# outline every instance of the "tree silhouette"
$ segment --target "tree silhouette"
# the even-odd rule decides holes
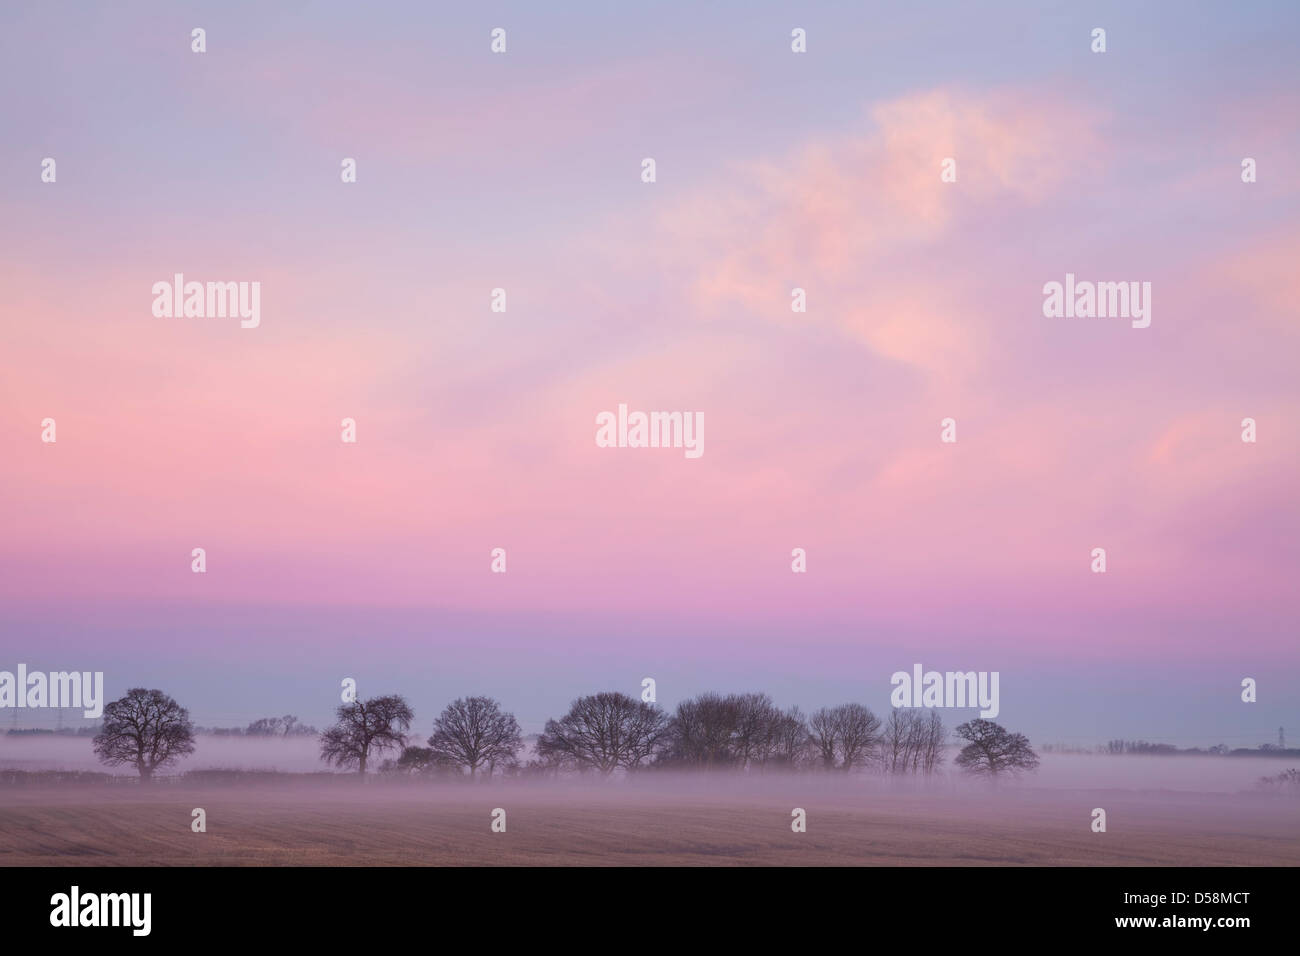
[[[663,764],[689,765],[712,769],[735,766],[738,761],[736,738],[742,707],[739,695],[722,695],[714,693],[707,693],[679,702],[669,726],[667,747],[661,757]]]
[[[522,746],[522,735],[514,715],[502,711],[497,701],[480,696],[458,699],[449,704],[434,723],[434,732],[427,742],[435,758],[452,762],[467,769],[472,780],[481,767],[487,766],[489,775],[497,765],[513,765]]]
[[[317,733],[315,728],[302,724],[295,715],[286,715],[282,717],[261,718],[250,723],[244,732],[244,736],[259,737],[285,737],[301,735],[313,735]]]
[[[537,744],[539,758],[563,761],[567,758],[580,769],[594,769],[607,776],[620,767],[629,771],[637,769],[655,753],[663,741],[668,727],[668,717],[659,707],[616,692],[606,692],[579,698],[573,702],[568,713],[559,720],[549,720]]]
[[[711,769],[730,768],[744,770],[774,766],[792,768],[801,763],[808,752],[809,736],[805,718],[796,706],[783,713],[766,693],[722,694],[709,692],[680,702],[669,723],[663,745],[656,756],[656,764],[664,766],[693,766]]]
[[[405,733],[409,728],[414,716],[412,710],[403,698],[397,695],[389,695],[341,705],[336,710],[337,723],[320,734],[322,759],[342,768],[357,767],[359,775],[364,776],[372,751],[378,754],[390,749],[401,748],[405,743]]]
[[[885,722],[880,750],[883,769],[891,773],[933,773],[944,759],[943,746],[947,733],[937,711],[931,709],[927,712],[911,708],[894,708]]]
[[[731,746],[736,766],[741,769],[764,768],[770,764],[792,766],[807,741],[807,729],[797,708],[783,713],[766,693],[747,693],[728,697],[735,705],[735,718],[731,738]]]
[[[880,731],[881,720],[862,704],[850,703],[831,708],[823,708],[814,713],[809,721],[813,744],[825,770],[838,767],[847,772],[856,766],[863,766],[875,759],[881,739]]]
[[[1002,773],[1016,773],[1033,770],[1039,765],[1039,759],[1030,746],[1029,740],[1022,734],[1010,732],[994,722],[984,719],[977,719],[958,725],[955,731],[957,736],[969,742],[955,758],[954,764],[966,772],[995,778]]]
[[[109,703],[104,708],[102,728],[93,739],[93,750],[106,765],[134,764],[143,783],[151,780],[155,771],[171,764],[194,751],[194,731],[187,710],[160,690],[133,688],[123,698]]]

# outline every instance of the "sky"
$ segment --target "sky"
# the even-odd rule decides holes
[[[494,695],[533,733],[582,692],[639,689],[652,676],[665,706],[704,690],[762,690],[806,710],[854,699],[884,712],[895,670],[999,671],[1002,722],[1039,740],[1088,743],[1119,737],[1252,747],[1300,724],[1298,445],[1300,11],[1291,3],[937,3],[913,10],[844,3],[562,4],[135,3],[6,5],[0,12],[0,450],[0,668],[103,670],[110,697],[137,685],[166,689],[202,724],[232,725],[284,712],[324,725],[348,676],[363,695],[407,694],[422,731],[454,696]],[[154,316],[152,285],[179,272],[196,281],[260,281],[261,321]],[[618,407],[702,413],[705,451],[596,447],[595,416]],[[1078,279],[1151,283],[1151,322],[1043,316],[1043,285]],[[1240,701],[1242,678],[1258,680],[1258,702]],[[494,27],[507,30],[507,53],[489,51]],[[505,548],[508,572],[491,572],[491,549]],[[792,548],[806,549],[807,573],[791,572]],[[791,52],[793,28],[806,29],[807,53]],[[356,183],[341,182],[342,159],[356,159]],[[806,290],[807,312],[791,311],[791,289]],[[341,441],[341,419],[356,420],[357,442]],[[1091,52],[1093,28],[1106,29],[1106,53]],[[507,311],[490,310],[492,289],[507,290]],[[206,53],[191,51],[192,28],[206,30]]]

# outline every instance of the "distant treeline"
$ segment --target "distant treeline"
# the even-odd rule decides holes
[[[1193,756],[1197,755],[1240,756],[1300,757],[1300,749],[1280,747],[1274,744],[1265,743],[1256,748],[1230,748],[1222,744],[1204,748],[1180,748],[1170,744],[1154,743],[1145,741],[1111,740],[1105,744],[1092,747],[1086,747],[1058,744],[1044,744],[1041,749],[1046,753],[1164,756]]]
[[[516,719],[490,697],[469,697],[451,702],[435,720],[426,746],[411,745],[407,733],[415,716],[403,698],[394,695],[344,704],[337,709],[337,723],[322,733],[322,758],[335,766],[364,774],[372,757],[390,750],[397,755],[380,763],[380,773],[471,778],[498,775],[603,775],[660,770],[874,772],[923,775],[935,773],[945,761],[948,732],[936,710],[895,709],[883,720],[861,703],[847,703],[804,714],[796,707],[781,709],[764,693],[726,694],[708,693],[680,702],[672,712],[619,692],[604,692],[577,698],[562,717],[549,720],[528,754]],[[1026,738],[987,720],[977,719],[958,725],[952,733],[965,743],[952,762],[962,771],[990,776],[1032,770],[1039,763]]]
[[[872,771],[894,774],[933,774],[945,760],[949,733],[935,709],[896,708],[883,720],[859,702],[821,708],[806,717],[798,708],[780,709],[766,693],[705,694],[680,702],[672,712],[617,691],[576,698],[561,718],[548,720],[534,747],[527,749],[516,718],[488,696],[460,698],[449,704],[434,721],[425,746],[416,745],[409,733],[415,713],[402,696],[390,695],[346,702],[336,708],[336,723],[319,734],[321,759],[330,765],[364,775],[375,760],[384,774],[430,777],[489,777],[501,775],[615,774],[657,769],[757,771]],[[143,781],[194,752],[196,729],[183,706],[158,689],[135,688],[105,706],[102,726],[92,745],[104,764],[134,767]],[[961,723],[951,732],[964,743],[952,761],[959,770],[976,775],[996,776],[1034,770],[1039,762],[1026,737],[983,718]],[[254,721],[239,736],[291,736],[317,733],[290,716]]]
[[[194,727],[194,733],[215,736],[258,737],[280,737],[313,736],[320,732],[315,727],[301,723],[295,715],[286,715],[282,717],[262,718],[254,721],[245,727]]]
[[[290,737],[315,736],[320,733],[316,727],[302,723],[293,714],[280,717],[260,718],[243,727],[215,727],[191,726],[191,732],[196,735],[247,737]],[[95,736],[102,731],[102,722],[77,728],[44,729],[40,728],[9,729],[5,735],[21,736],[32,735]]]
[[[99,725],[95,725],[76,728],[61,728],[55,729],[33,728],[17,728],[6,730],[6,736],[54,735],[59,736],[74,736],[78,737],[91,736],[99,732]]]

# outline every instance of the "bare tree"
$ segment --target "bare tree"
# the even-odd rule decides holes
[[[155,771],[171,764],[194,751],[194,731],[187,710],[161,691],[133,688],[121,699],[108,703],[104,709],[102,728],[93,739],[93,750],[106,765],[134,765],[143,783],[151,780]]]
[[[841,769],[847,772],[855,767],[866,766],[874,760],[880,737],[879,733],[881,721],[871,710],[860,704],[850,703],[836,707],[833,712],[838,728],[838,740]]]
[[[741,769],[766,768],[770,765],[793,767],[807,750],[808,729],[801,712],[796,707],[783,713],[765,693],[747,693],[726,698],[733,710],[734,722],[731,738],[732,763]]]
[[[280,718],[260,718],[250,723],[243,732],[245,736],[256,736],[260,737],[269,736],[278,736],[280,731]]]
[[[850,703],[831,708],[822,708],[815,712],[809,720],[812,744],[824,770],[838,767],[847,772],[855,767],[867,765],[875,759],[877,747],[880,741],[880,719],[862,704]]]
[[[914,739],[914,727],[916,720],[916,711],[909,709],[893,708],[884,724],[881,745],[881,758],[883,769],[890,773],[901,773],[906,771],[910,764],[911,756],[910,750]]]
[[[812,745],[823,769],[833,769],[836,765],[836,756],[839,726],[833,709],[821,708],[812,714],[809,720],[810,733]]]
[[[1033,770],[1039,765],[1039,759],[1030,746],[1028,739],[1022,734],[1012,733],[994,722],[984,719],[976,719],[958,726],[955,731],[957,736],[969,741],[954,760],[956,766],[969,773],[995,778],[1002,773],[1016,773]]]
[[[341,705],[336,710],[337,723],[320,735],[322,759],[342,768],[356,766],[360,775],[364,776],[371,753],[380,754],[387,750],[404,747],[406,740],[405,733],[409,728],[414,716],[407,702],[399,695],[389,695]]]
[[[495,700],[482,696],[458,699],[447,706],[434,723],[434,732],[427,742],[436,757],[447,760],[467,769],[472,780],[480,768],[486,766],[490,775],[497,765],[513,766],[517,761],[517,753],[522,746],[522,735],[514,715],[502,711]]]
[[[724,696],[711,692],[680,702],[670,724],[669,745],[662,756],[663,763],[693,765],[708,768],[728,767],[735,765],[734,737],[739,717],[739,700],[736,695]]]
[[[921,771],[927,774],[934,773],[943,762],[945,754],[945,744],[948,732],[937,710],[931,710],[920,729],[920,749],[922,753],[920,764]]]
[[[633,772],[654,755],[665,739],[669,721],[663,710],[653,704],[636,700],[622,693],[606,692],[579,698],[573,702],[568,713],[559,720],[549,720],[537,744],[539,758],[570,758],[579,769],[590,768],[607,775],[620,768]]]
[[[736,767],[747,770],[751,765],[761,766],[765,763],[774,740],[775,723],[781,714],[768,695],[761,693],[749,693],[741,695],[733,695],[729,700],[733,703],[735,715],[732,737],[732,750]]]
[[[947,732],[937,711],[931,710],[927,712],[904,708],[894,708],[884,724],[879,756],[884,770],[891,773],[933,773],[943,761],[943,748]]]
[[[767,763],[775,766],[793,769],[802,765],[808,756],[810,747],[810,735],[807,721],[798,707],[794,706],[779,716],[773,729],[773,744]]]
[[[315,734],[315,729],[301,723],[295,715],[287,715],[280,717],[262,718],[252,722],[244,731],[244,736],[276,736],[285,737],[302,735]]]

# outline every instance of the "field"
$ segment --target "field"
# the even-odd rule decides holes
[[[789,780],[750,782],[565,785],[359,785],[350,783],[259,786],[120,785],[3,788],[0,792],[0,865],[259,865],[1111,865],[1300,865],[1300,801],[1270,795],[1013,788],[998,791],[936,792]],[[1092,833],[1089,826],[1094,806],[1107,809],[1108,833]],[[807,833],[791,832],[793,807],[807,810]],[[191,810],[206,810],[207,833],[191,832]],[[490,832],[491,812],[506,809],[506,833]]]

